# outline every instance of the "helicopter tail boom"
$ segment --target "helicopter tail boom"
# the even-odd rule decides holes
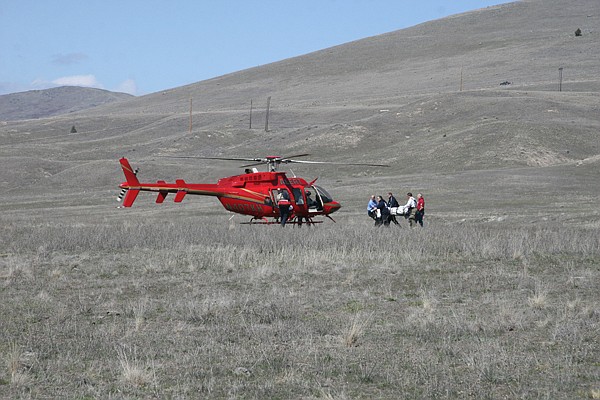
[[[137,175],[138,170],[132,168],[127,159],[123,157],[119,160],[127,181],[120,184],[121,192],[117,198],[118,201],[122,201],[122,207],[131,207],[136,199],[140,191],[158,192],[156,203],[160,204],[163,203],[169,193],[175,193],[174,202],[179,203],[183,201],[187,194],[214,196],[219,197],[228,195],[227,190],[224,190],[216,184],[189,184],[182,179],[177,179],[175,183],[168,183],[163,180],[159,180],[155,183],[143,183],[138,180]]]

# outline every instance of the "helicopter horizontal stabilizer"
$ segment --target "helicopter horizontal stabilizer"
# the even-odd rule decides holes
[[[183,201],[184,198],[187,193],[186,191],[181,190],[176,193],[176,195],[174,201],[178,203]]]
[[[158,204],[162,204],[164,201],[168,193],[169,192],[163,191],[159,191],[159,193],[157,197],[156,202]]]
[[[178,179],[177,178],[176,183],[179,187],[179,189],[176,194],[174,201],[178,203],[183,201],[184,198],[187,193],[186,184],[186,182],[182,179]]]
[[[156,202],[158,204],[162,204],[166,198],[167,194],[168,196],[168,191],[164,190],[160,190],[157,197]],[[166,185],[166,182],[163,180],[158,180],[157,183],[159,185]]]

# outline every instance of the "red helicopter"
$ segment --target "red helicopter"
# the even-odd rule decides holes
[[[119,160],[127,181],[120,184],[121,192],[117,199],[123,202],[123,207],[131,207],[140,191],[158,192],[156,203],[163,203],[169,193],[175,193],[174,201],[180,203],[187,194],[197,195],[216,196],[227,211],[252,216],[250,223],[273,224],[280,220],[280,212],[276,201],[278,192],[287,192],[291,207],[288,223],[302,224],[303,220],[309,224],[319,223],[323,221],[313,221],[314,217],[322,215],[334,221],[330,215],[340,209],[341,205],[323,188],[315,184],[316,178],[310,182],[298,177],[288,177],[285,172],[277,171],[280,164],[294,163],[350,165],[388,167],[380,164],[341,163],[301,160],[295,160],[291,157],[303,157],[309,154],[301,154],[288,157],[272,156],[261,158],[230,158],[182,156],[169,158],[191,158],[253,162],[241,167],[246,169],[244,174],[223,178],[216,183],[188,183],[178,178],[174,184],[160,180],[155,183],[141,183],[137,177],[138,170],[131,167],[127,159],[123,157]],[[255,168],[248,168],[266,163],[270,169],[266,172],[260,172]]]

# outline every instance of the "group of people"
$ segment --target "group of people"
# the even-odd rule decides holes
[[[417,193],[417,199],[414,198],[411,192],[407,193],[407,202],[404,206],[400,206],[398,202],[391,192],[389,192],[387,202],[380,196],[372,195],[368,203],[367,208],[368,216],[375,220],[375,226],[389,226],[391,222],[399,226],[399,222],[395,219],[397,215],[402,215],[408,220],[410,227],[414,227],[418,225],[423,227],[423,219],[425,212],[425,202],[421,193]]]

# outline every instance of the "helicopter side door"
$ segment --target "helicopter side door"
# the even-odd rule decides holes
[[[323,209],[322,205],[322,201],[318,192],[314,186],[310,187],[306,187],[305,190],[307,201],[307,205],[309,213],[316,213]]]
[[[315,203],[313,207],[308,206],[311,208],[315,207],[316,211],[323,211],[323,204],[332,202],[333,200],[332,196],[323,188],[319,186],[313,184],[312,188],[313,190],[316,194]]]
[[[270,190],[269,191],[269,195],[265,196],[264,204],[271,209],[267,212],[269,213],[273,216],[277,215],[275,209],[277,208],[276,199],[277,194],[277,190],[273,189],[272,189]]]
[[[276,218],[279,218],[280,212],[278,202],[278,189],[274,188],[276,189],[270,189],[271,198],[272,204],[272,216]],[[289,193],[286,188],[284,190],[288,193],[288,197],[289,197]]]

